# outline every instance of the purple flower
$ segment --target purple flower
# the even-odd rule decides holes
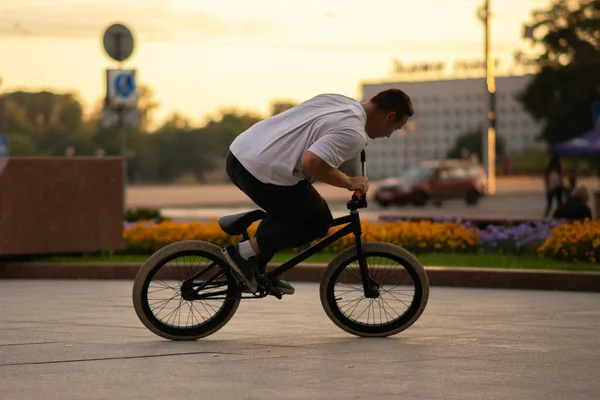
[[[489,250],[501,250],[504,252],[518,252],[533,251],[551,234],[551,230],[562,223],[554,220],[543,220],[530,223],[523,223],[512,226],[501,226],[489,225],[484,229],[480,230],[478,234],[479,244],[484,251]]]

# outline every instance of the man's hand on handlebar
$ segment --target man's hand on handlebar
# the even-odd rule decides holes
[[[358,176],[356,177],[350,177],[351,186],[347,189],[355,192],[359,190],[361,194],[366,194],[368,190],[369,186],[368,177]]]

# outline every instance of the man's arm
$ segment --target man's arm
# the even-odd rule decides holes
[[[321,182],[329,184],[338,187],[350,190],[352,183],[350,177],[337,169],[332,167],[319,157],[310,151],[307,151],[302,154],[301,163],[302,169],[313,178]]]
[[[349,177],[345,174],[337,169],[332,167],[319,157],[310,151],[307,151],[303,153],[301,160],[301,165],[304,172],[318,181],[349,190],[360,190],[364,193],[366,193],[369,187],[367,177]]]

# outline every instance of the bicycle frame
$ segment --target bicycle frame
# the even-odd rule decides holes
[[[292,268],[337,240],[350,234],[354,234],[364,291],[367,298],[376,297],[378,291],[370,286],[373,283],[368,274],[368,269],[362,247],[362,231],[358,209],[367,207],[366,196],[357,191],[347,203],[347,207],[350,211],[350,215],[337,218],[332,221],[331,227],[347,224],[343,228],[327,236],[273,270],[267,272],[264,276],[270,279],[278,276]],[[361,153],[362,176],[366,176],[365,158],[365,152],[363,149]]]
[[[347,224],[344,227],[327,236],[276,268],[264,274],[266,278],[270,279],[278,276],[289,270],[335,241],[350,234],[354,234],[361,276],[363,284],[364,293],[366,298],[375,298],[378,294],[377,289],[371,286],[374,282],[370,279],[367,266],[362,247],[362,232],[359,214],[357,210],[363,203],[366,207],[366,201],[364,196],[359,200],[353,200],[348,202],[348,208],[351,210],[350,215],[337,218],[332,221],[331,227]]]
[[[337,240],[350,234],[354,234],[356,238],[356,241],[359,257],[362,257],[362,243],[361,238],[362,232],[360,224],[360,218],[357,211],[353,211],[350,215],[337,218],[332,221],[331,227],[340,226],[338,225],[346,224],[344,227],[329,235],[319,241],[310,247],[304,250],[278,267],[265,274],[265,277],[269,278],[273,278],[289,270],[311,256],[319,252],[324,248]]]
[[[366,298],[375,298],[378,294],[377,289],[370,286],[375,283],[369,277],[367,264],[363,253],[362,242],[362,231],[358,209],[367,207],[366,195],[356,191],[347,203],[347,207],[350,211],[349,215],[333,219],[330,226],[333,227],[346,224],[344,227],[325,237],[310,247],[304,250],[278,267],[264,274],[265,278],[270,279],[274,278],[286,272],[313,255],[317,253],[330,244],[347,235],[354,234],[360,270],[364,290]],[[361,153],[362,172],[362,176],[366,176],[365,159],[364,149]],[[211,281],[207,281],[194,290],[196,294]],[[246,240],[250,239],[246,230],[242,235]],[[197,273],[187,281],[194,279],[201,274]],[[212,265],[204,269],[209,269]]]

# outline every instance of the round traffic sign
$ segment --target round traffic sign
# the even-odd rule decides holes
[[[106,52],[110,57],[116,61],[120,62],[124,61],[130,57],[134,48],[134,39],[130,30],[122,24],[113,24],[105,30],[103,37],[103,45]]]

